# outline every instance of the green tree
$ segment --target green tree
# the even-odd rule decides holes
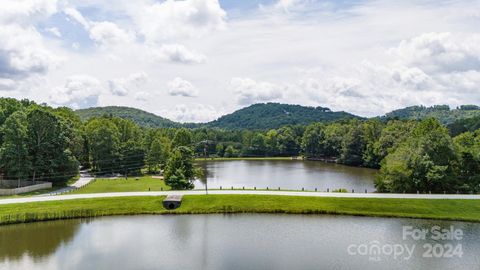
[[[146,163],[150,172],[156,172],[161,169],[162,165],[166,164],[170,150],[171,147],[168,138],[162,137],[156,137],[153,141],[147,153]]]
[[[466,132],[459,135],[454,138],[454,142],[460,157],[459,176],[459,183],[458,190],[465,193],[468,192],[478,193],[480,190],[480,130],[477,130],[475,133],[471,132]]]
[[[272,156],[276,156],[278,153],[278,138],[277,140],[278,133],[277,131],[272,129],[267,132],[265,139],[266,148],[267,152],[267,155]]]
[[[307,127],[303,135],[302,140],[301,146],[303,154],[308,158],[316,158],[321,157],[325,155],[325,143],[324,145],[325,137],[324,128],[323,124],[315,123],[308,126]]]
[[[88,141],[90,156],[92,164],[92,169],[97,172],[106,173],[112,173],[120,170],[118,163],[120,159],[120,133],[117,127],[110,119],[104,118],[97,118],[89,121],[85,128]]]
[[[292,127],[288,126],[280,128],[277,132],[278,132],[277,137],[277,141],[278,151],[280,155],[285,156],[293,156],[298,155],[300,149],[299,144],[299,139],[296,135]]]
[[[381,122],[377,120],[370,120],[363,123],[363,135],[365,146],[362,157],[364,166],[374,168],[379,168],[381,159],[384,158],[377,154],[376,149],[376,143],[379,139],[383,127]]]
[[[363,164],[363,154],[365,147],[365,136],[361,122],[356,120],[352,120],[347,127],[347,131],[343,138],[342,142],[342,146],[340,159],[342,163],[349,165],[357,166]]]
[[[376,182],[377,189],[382,192],[414,192],[418,191],[423,192],[435,192],[440,193],[444,191],[453,192],[457,186],[456,176],[458,161],[453,142],[448,133],[447,129],[434,119],[425,119],[415,129],[410,137],[395,150],[387,156],[382,164],[380,174]]]
[[[415,121],[408,121],[390,120],[386,125],[381,131],[380,136],[374,145],[374,153],[378,158],[379,161],[383,160],[388,154],[392,152],[402,143],[408,138],[409,138],[413,130],[416,126],[417,122]]]
[[[194,189],[193,181],[198,173],[195,169],[193,165],[194,157],[194,153],[190,148],[183,146],[179,146],[173,150],[168,160],[166,167],[164,176],[165,178],[165,183],[174,189],[179,190],[190,189]]]
[[[7,179],[17,179],[20,187],[20,180],[26,180],[31,170],[31,165],[28,154],[28,129],[27,125],[28,125],[26,114],[22,111],[17,111],[10,115],[6,120],[2,128],[3,138],[3,144],[0,152],[1,168]]]
[[[324,130],[325,136],[324,146],[325,150],[325,156],[331,158],[339,158],[342,150],[342,143],[344,135],[348,132],[347,125],[340,123],[333,123],[326,126]]]
[[[71,132],[67,126],[55,115],[46,109],[38,107],[34,107],[27,112],[27,129],[29,157],[32,164],[32,180],[38,179],[49,180],[55,183],[61,183],[74,176],[78,173],[78,162],[69,148],[70,142],[68,136]]]
[[[133,174],[137,175],[141,173],[141,169],[145,166],[145,152],[136,141],[130,140],[122,144],[119,149],[119,163],[118,163],[120,171],[126,174]]]
[[[238,152],[234,147],[233,145],[228,145],[225,150],[224,155],[224,157],[229,158],[234,157],[238,157]]]
[[[225,148],[223,143],[218,143],[215,148],[216,154],[217,156],[222,157],[224,156]]]
[[[189,147],[191,146],[193,142],[192,139],[192,135],[191,131],[185,128],[181,128],[176,131],[172,144],[173,147],[175,148],[180,146],[184,146]]]
[[[266,139],[264,135],[260,133],[254,134],[251,140],[251,144],[249,153],[255,156],[264,156],[266,153],[266,145],[265,141]]]

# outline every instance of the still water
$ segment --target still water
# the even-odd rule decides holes
[[[294,269],[480,269],[480,223],[470,223],[408,219],[331,216],[245,214],[241,215],[186,215],[105,217],[85,220],[69,220],[5,226],[0,226],[0,269],[67,269],[71,270],[80,269],[207,269],[211,270],[222,269],[240,270],[261,269],[289,270]],[[456,230],[462,230],[462,240],[415,240],[411,238],[403,239],[403,226],[410,226],[414,229],[428,229],[436,225],[446,229],[452,226]],[[411,247],[416,246],[408,259],[405,251],[395,259],[386,249],[385,253],[364,255],[359,246],[373,244],[383,247],[399,245]],[[460,246],[463,254],[449,258],[424,258],[426,244]]]
[[[288,160],[267,160],[263,161],[245,160],[239,160],[235,161],[206,161],[198,162],[198,164],[204,171],[204,176],[200,181],[195,181],[195,188],[204,188],[206,180],[209,188],[230,188],[233,186],[235,188],[257,188],[264,189],[268,186],[271,190],[276,188],[299,190],[303,188],[310,190],[318,189],[323,191],[343,188],[351,192],[353,188],[357,192],[371,192],[375,191],[374,182],[376,170],[365,168],[353,167],[337,164],[316,161]]]

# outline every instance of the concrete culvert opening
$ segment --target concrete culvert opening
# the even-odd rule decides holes
[[[181,206],[181,202],[183,197],[182,195],[168,195],[163,201],[163,207],[168,210],[173,210]]]

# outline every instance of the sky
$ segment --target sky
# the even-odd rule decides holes
[[[179,122],[206,122],[254,103],[275,102],[327,107],[335,111],[346,111],[363,116],[381,115],[394,109],[415,105],[447,104],[453,107],[464,104],[480,104],[480,1],[446,0],[389,1],[383,0],[345,0],[337,1],[315,0],[134,0],[2,0],[0,7],[0,96],[29,99],[54,106],[67,106],[74,109],[112,105],[136,107]]]

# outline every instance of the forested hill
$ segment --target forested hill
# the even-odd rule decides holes
[[[211,127],[231,129],[257,129],[262,130],[279,128],[279,127],[292,124],[308,125],[314,122],[332,122],[343,119],[356,118],[361,118],[352,114],[342,111],[338,112],[334,112],[327,108],[274,103],[260,103],[243,108],[232,113],[221,117],[217,120],[206,123],[195,124],[191,123],[182,124],[142,110],[128,107],[115,106],[103,107],[99,107],[77,110],[76,112],[83,121],[95,117],[107,115],[131,120],[141,126],[157,128],[166,127],[185,127],[189,128],[202,127]],[[427,118],[436,118],[442,123],[458,131],[451,131],[455,134],[470,130],[470,126],[475,126],[480,116],[480,107],[475,105],[463,105],[452,110],[448,105],[436,105],[431,107],[419,106],[413,106],[393,111],[379,118],[382,119],[406,119],[421,120]]]
[[[475,105],[462,105],[455,109],[450,109],[449,105],[436,105],[431,107],[419,106],[413,106],[393,111],[389,113],[382,117],[387,119],[391,118],[419,120],[427,118],[435,118],[444,124],[448,125],[453,123],[459,120],[480,116],[480,107]]]
[[[215,127],[233,129],[272,129],[291,124],[297,124],[306,125],[315,122],[331,122],[342,119],[356,118],[360,118],[360,117],[344,112],[334,112],[327,108],[319,107],[309,107],[298,105],[294,105],[274,103],[268,103],[264,104],[255,104],[236,111],[231,114],[225,115],[216,120],[205,124],[209,127]]]
[[[139,109],[127,107],[117,106],[108,106],[106,107],[96,107],[84,109],[77,110],[76,112],[83,121],[87,120],[93,117],[98,117],[106,115],[110,115],[112,116],[130,120],[136,123],[141,126],[146,127],[160,128],[161,127],[177,127],[181,126],[181,124],[148,112]]]

